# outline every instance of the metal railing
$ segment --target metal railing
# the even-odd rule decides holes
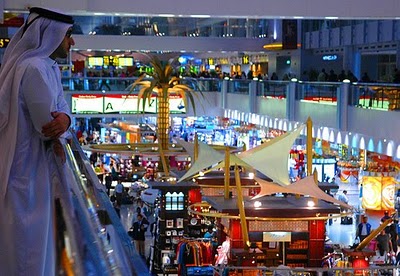
[[[149,271],[144,262],[134,249],[132,242],[115,211],[102,185],[99,181],[89,161],[83,152],[75,137],[71,145],[67,144],[63,147],[66,154],[66,164],[57,163],[58,180],[63,190],[58,196],[57,221],[63,221],[57,226],[58,240],[56,244],[66,244],[59,250],[58,255],[64,256],[64,261],[58,271],[70,271],[77,275],[148,275]]]
[[[290,81],[266,81],[234,79],[230,79],[224,80],[216,78],[201,78],[183,77],[181,82],[190,86],[193,90],[203,92],[213,92],[250,95],[250,91],[253,83],[257,97],[268,97],[282,99],[287,98],[287,93],[296,93],[295,98],[299,101],[305,101],[326,104],[331,104],[336,105],[338,100],[338,93],[342,89],[344,84],[340,82],[304,82],[300,81],[295,83],[296,90],[292,91],[289,89]],[[349,96],[348,105],[357,107],[371,109],[389,111],[396,111],[400,110],[400,85],[389,83],[349,83]],[[134,82],[137,78],[85,77],[64,77],[62,80],[65,91],[75,91],[91,93],[128,93],[127,87]],[[223,82],[229,82],[226,86],[226,91],[223,91]]]

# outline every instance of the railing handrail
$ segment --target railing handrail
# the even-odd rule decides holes
[[[132,242],[115,211],[103,187],[90,164],[90,163],[80,146],[75,135],[71,132],[72,143],[64,145],[64,150],[66,154],[66,164],[57,163],[60,181],[64,190],[62,198],[62,202],[64,209],[64,219],[68,224],[68,238],[73,239],[70,244],[75,244],[75,251],[71,255],[75,257],[77,265],[74,266],[77,275],[83,274],[84,270],[91,269],[96,271],[96,275],[103,275],[107,276],[116,275],[148,275],[149,271],[142,259],[134,249]]]

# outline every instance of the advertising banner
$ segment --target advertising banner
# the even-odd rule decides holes
[[[72,102],[71,113],[74,114],[102,114],[103,112],[103,96],[101,95],[83,94],[76,94],[72,95]]]
[[[137,109],[137,107],[138,99],[136,95],[126,95],[119,94],[115,95],[108,95],[104,96],[104,113],[107,114],[135,114],[140,112]]]
[[[173,114],[185,114],[186,112],[186,108],[182,99],[181,96],[177,95],[171,95],[170,98],[169,102],[170,104],[170,113]]]
[[[362,180],[363,189],[362,196],[362,206],[364,209],[377,210],[389,210],[394,209],[395,187],[396,180],[392,177],[382,176],[383,177],[375,176],[365,176]]]
[[[73,94],[71,100],[72,104],[71,111],[72,114],[137,114],[141,113],[150,114],[156,114],[158,109],[157,106],[157,96],[152,96],[149,101],[147,98],[143,113],[143,99],[139,101],[137,95],[115,94],[103,95],[105,94]],[[170,113],[175,114],[185,114],[186,110],[182,98],[179,96],[170,96]],[[138,106],[138,101],[139,103],[139,109]]]

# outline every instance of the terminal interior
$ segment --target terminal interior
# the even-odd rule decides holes
[[[396,273],[398,210],[399,206],[400,132],[398,125],[400,102],[400,43],[400,5],[395,1],[385,1],[385,9],[381,2],[338,1],[323,6],[315,1],[301,1],[297,3],[252,1],[243,3],[235,1],[226,6],[206,0],[198,3],[168,5],[162,1],[132,4],[127,1],[99,1],[96,5],[88,1],[48,2],[49,6],[72,15],[75,20],[73,35],[75,43],[67,59],[59,61],[65,97],[71,108],[73,142],[64,148],[67,154],[67,171],[60,170],[61,181],[68,189],[59,209],[65,228],[57,230],[65,246],[59,251],[61,275],[142,275],[146,274],[205,275],[277,275],[286,271],[297,275],[340,274],[354,275]],[[177,84],[186,86],[194,101],[175,91],[168,97],[168,113],[161,111],[164,103],[156,90],[147,98],[140,98],[140,85],[134,86],[137,79],[152,80],[155,70],[154,57],[163,63],[172,65]],[[24,2],[4,1],[0,19],[0,63],[9,40],[25,20],[28,11]],[[144,257],[137,252],[134,239],[128,233],[137,216],[137,207],[149,222]],[[377,237],[383,229],[390,230],[393,247],[389,255],[379,253]],[[357,229],[365,216],[373,228],[367,238],[360,240]],[[123,197],[116,196],[117,184],[123,184]]]

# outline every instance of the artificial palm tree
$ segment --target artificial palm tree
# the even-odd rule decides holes
[[[149,76],[149,80],[144,80],[146,74],[142,74],[135,82],[128,87],[131,94],[137,86],[140,88],[138,95],[138,111],[140,107],[140,102],[142,102],[142,111],[144,112],[146,101],[151,101],[151,96],[155,94],[157,97],[158,104],[157,127],[157,133],[159,146],[164,150],[168,150],[169,136],[168,134],[170,125],[169,124],[170,109],[169,104],[169,99],[170,95],[179,95],[182,99],[186,108],[189,100],[194,112],[195,110],[195,97],[204,96],[201,92],[197,93],[190,87],[185,84],[181,84],[181,79],[175,72],[171,62],[163,62],[155,56],[150,58],[150,63],[153,68],[153,72],[147,73]]]

